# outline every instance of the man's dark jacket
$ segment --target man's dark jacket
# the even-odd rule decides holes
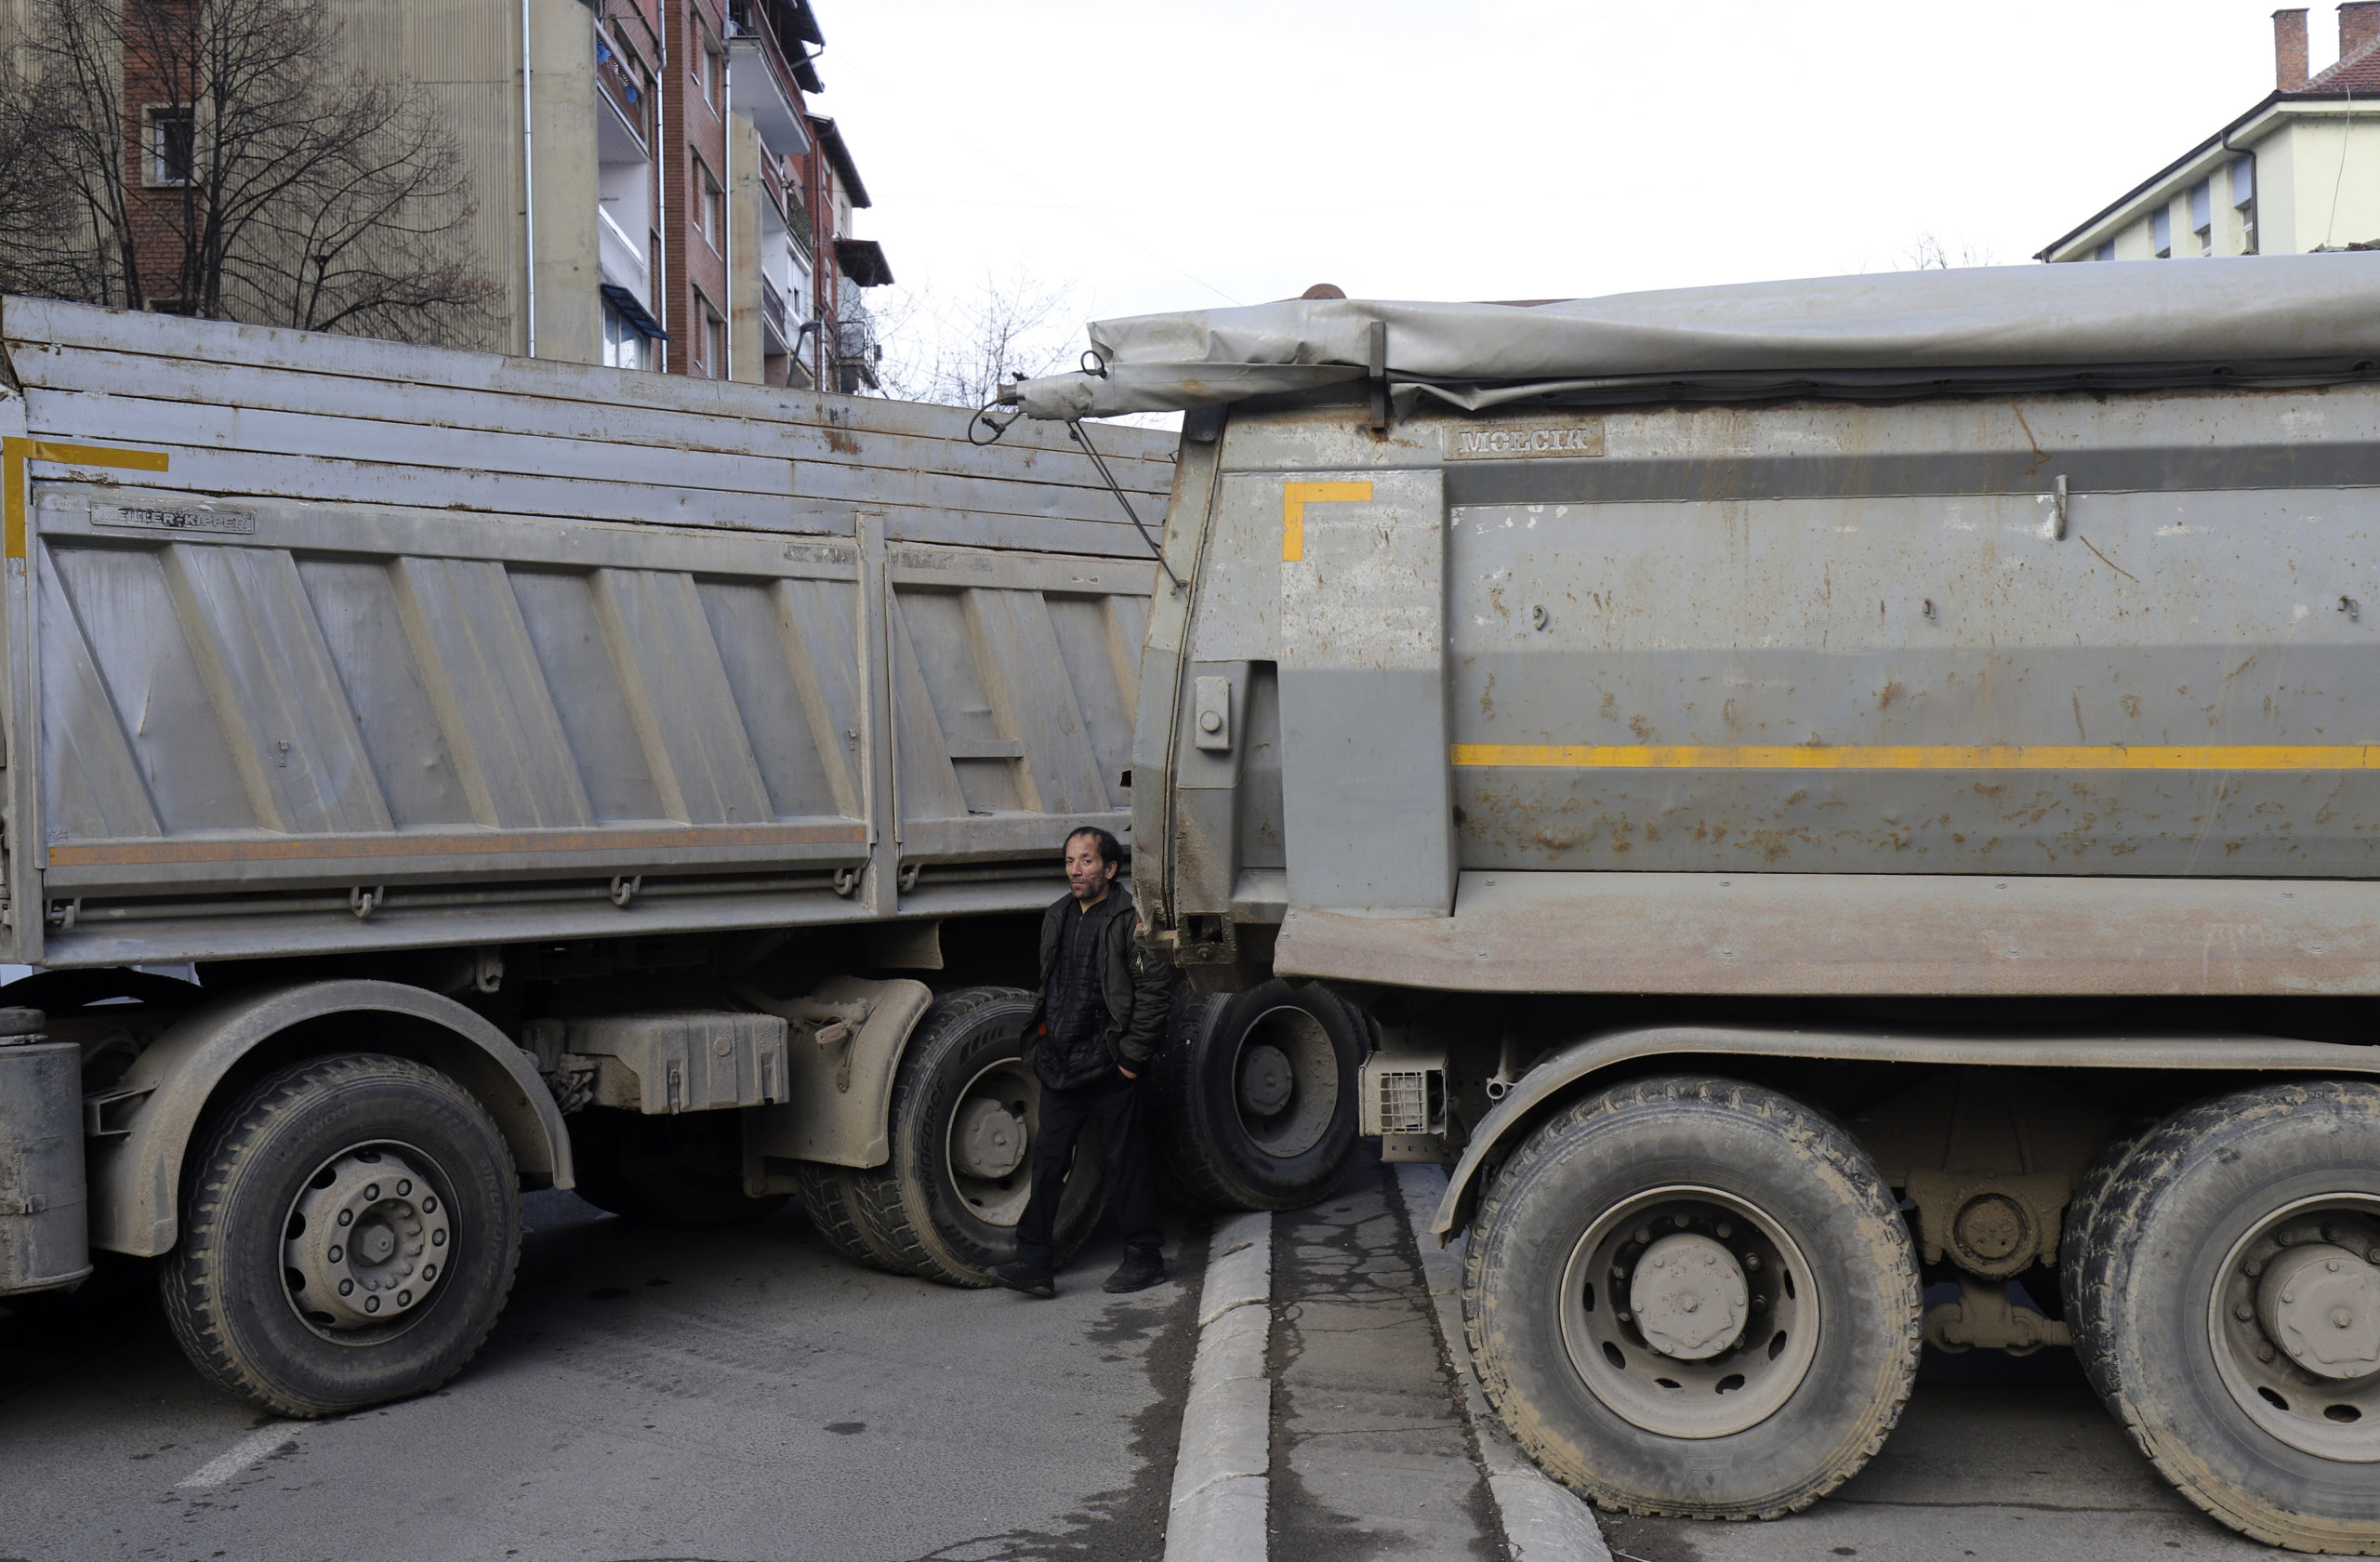
[[[1035,1067],[1046,1085],[1073,1090],[1113,1077],[1119,1065],[1138,1074],[1145,1069],[1163,1043],[1170,1002],[1171,974],[1168,967],[1141,949],[1135,937],[1134,902],[1128,889],[1112,883],[1105,898],[1089,912],[1080,911],[1071,891],[1046,910],[1039,943],[1040,990],[1024,1030],[1029,1045],[1045,1049],[1055,1044],[1041,1034],[1065,917],[1085,917],[1094,924],[1087,930],[1099,941],[1092,969],[1109,1020],[1064,1057],[1035,1055]]]

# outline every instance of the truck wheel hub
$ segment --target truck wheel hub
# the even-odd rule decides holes
[[[351,1147],[325,1163],[294,1199],[286,1224],[283,1253],[285,1281],[292,1304],[315,1329],[345,1333],[378,1328],[416,1314],[433,1291],[447,1264],[453,1235],[447,1204],[406,1153],[389,1145]]]
[[[1630,1291],[1631,1305],[1646,1344],[1665,1355],[1680,1360],[1700,1360],[1718,1354],[1739,1336],[1748,1317],[1749,1293],[1744,1271],[1724,1244],[1698,1233],[1682,1232],[1656,1240],[1637,1264]]]
[[[2259,1286],[2256,1308],[2268,1336],[2302,1369],[2321,1378],[2343,1380],[2363,1376],[2380,1368],[2380,1274],[2361,1256],[2335,1244],[2319,1243],[2289,1250],[2268,1268]]]
[[[1260,1044],[1248,1047],[1243,1053],[1239,1083],[1242,1106],[1248,1113],[1260,1118],[1269,1118],[1278,1113],[1290,1101],[1294,1086],[1293,1069],[1287,1055],[1276,1047]]]
[[[962,1172],[977,1178],[997,1179],[1012,1174],[1023,1161],[1028,1138],[1026,1122],[1001,1101],[979,1098],[968,1102],[960,1111],[954,1139],[955,1157]]]
[[[2270,1212],[2235,1243],[2208,1297],[2208,1328],[2217,1374],[2240,1411],[2280,1442],[2320,1458],[2360,1464],[2380,1464],[2380,1196],[2344,1193],[2304,1199]]]
[[[1811,1370],[1822,1329],[1817,1276],[1786,1228],[1745,1197],[1705,1185],[1679,1185],[1650,1189],[1611,1206],[1587,1224],[1564,1271],[1558,1301],[1562,1343],[1582,1383],[1605,1407],[1636,1428],[1663,1436],[1702,1440],[1741,1433],[1767,1420],[1791,1399]]]

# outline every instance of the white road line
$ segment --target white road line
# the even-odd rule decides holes
[[[176,1484],[178,1489],[209,1489],[220,1486],[293,1443],[304,1423],[292,1422],[270,1424],[250,1434]]]
[[[1266,1556],[1270,1450],[1270,1384],[1265,1375],[1270,1326],[1272,1216],[1264,1211],[1236,1215],[1219,1224],[1212,1237],[1199,1307],[1200,1335],[1183,1415],[1167,1528],[1166,1562],[1248,1562]]]
[[[1441,1338],[1459,1377],[1483,1464],[1515,1562],[1613,1562],[1591,1507],[1573,1493],[1540,1472],[1509,1438],[1484,1399],[1469,1353],[1460,1310],[1461,1248],[1441,1248],[1429,1228],[1447,1185],[1444,1169],[1434,1165],[1405,1164],[1397,1166],[1398,1181],[1427,1280]]]

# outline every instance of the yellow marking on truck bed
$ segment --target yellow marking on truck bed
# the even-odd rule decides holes
[[[28,461],[38,460],[112,470],[167,471],[169,457],[165,452],[66,443],[28,438],[7,437],[0,439],[0,556],[20,560],[27,555]]]
[[[1300,562],[1303,555],[1303,513],[1307,504],[1321,502],[1369,502],[1373,496],[1373,484],[1368,481],[1286,482],[1283,488],[1283,562]]]
[[[702,827],[670,829],[519,831],[415,836],[406,835],[157,841],[51,846],[47,858],[51,867],[198,864],[217,862],[375,859],[494,854],[664,851],[672,849],[866,843],[864,824],[812,826]]]
[[[2380,745],[1893,745],[1889,746],[1824,745],[1522,745],[1453,744],[1451,763],[1460,767],[1622,769],[2062,770],[2307,771],[2380,770]]]

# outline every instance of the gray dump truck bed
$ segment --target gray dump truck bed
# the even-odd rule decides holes
[[[53,968],[924,917],[1039,905],[1063,824],[1129,825],[1128,747],[1153,569],[1146,545],[1063,430],[975,447],[961,411],[6,299],[0,435],[7,438],[7,959]],[[1162,513],[1172,436],[1119,427],[1094,434],[1144,514]]]

